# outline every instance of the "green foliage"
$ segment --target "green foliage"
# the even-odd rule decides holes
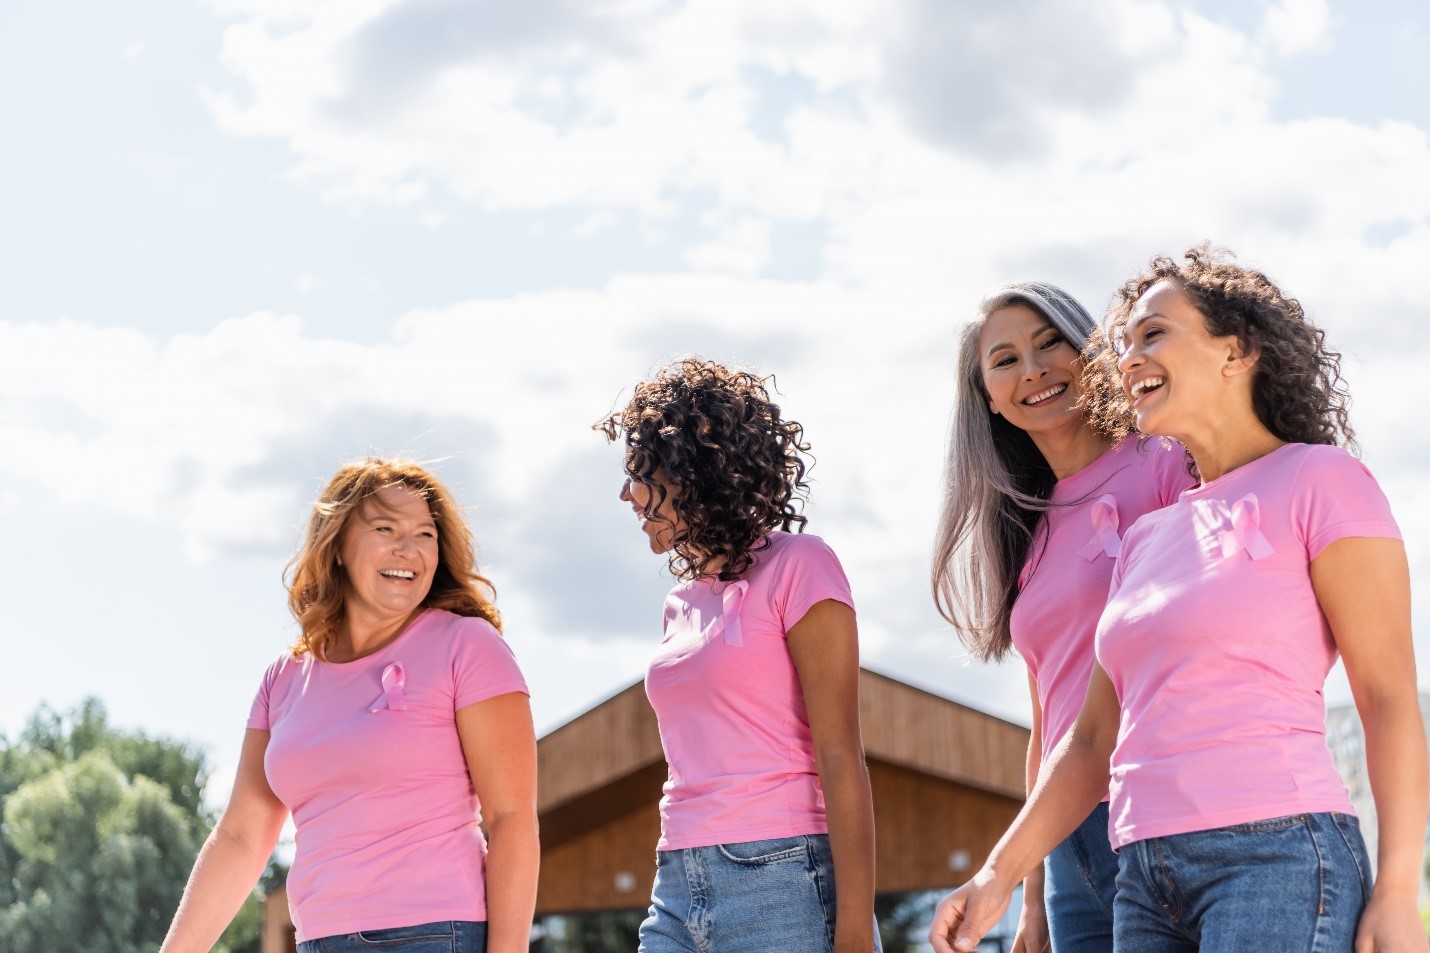
[[[538,919],[530,947],[531,953],[628,953],[636,947],[639,927],[646,915],[644,910],[636,909],[572,915],[547,916]]]
[[[207,771],[202,753],[185,744],[110,728],[102,704],[91,698],[66,717],[42,707],[15,742],[0,737],[0,953],[37,953],[62,950],[78,953],[135,953],[154,950],[163,938],[200,845],[213,822],[201,806]],[[257,953],[261,913],[256,897],[249,900],[217,949],[224,953]]]
[[[204,755],[194,747],[169,739],[152,739],[139,732],[120,732],[109,727],[104,707],[98,699],[88,698],[66,718],[44,706],[31,718],[20,739],[20,747],[56,761],[76,761],[92,750],[103,750],[126,777],[142,775],[165,786],[175,804],[195,816],[201,816],[202,792],[208,778]]]
[[[924,938],[936,907],[946,891],[918,891],[914,892],[878,894],[875,899],[875,914],[881,937],[881,943],[885,953],[913,953],[928,946]]]

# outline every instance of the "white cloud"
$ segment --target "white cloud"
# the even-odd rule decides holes
[[[590,506],[617,509],[618,453],[591,455],[602,439],[588,428],[655,362],[689,350],[778,372],[782,405],[806,426],[817,456],[811,530],[827,537],[844,556],[866,612],[862,624],[871,661],[918,669],[911,659],[933,645],[947,645],[927,661],[928,678],[971,693],[995,684],[960,662],[962,654],[933,616],[923,584],[937,502],[957,319],[987,283],[983,273],[960,285],[956,299],[859,291],[829,282],[795,283],[713,274],[620,276],[597,291],[554,291],[412,311],[398,321],[389,340],[365,345],[308,336],[297,317],[262,312],[221,322],[207,332],[162,339],[64,321],[52,326],[0,324],[0,353],[19,355],[15,371],[0,381],[0,439],[10,450],[0,462],[0,478],[32,506],[36,495],[143,517],[179,531],[191,559],[255,550],[276,559],[290,544],[305,501],[338,459],[369,447],[338,440],[335,431],[404,445],[408,440],[468,467],[459,491],[479,515],[488,558],[502,581],[503,599],[538,607],[553,584],[527,533],[545,528],[553,488],[580,483]],[[1430,355],[1404,337],[1400,355],[1372,353],[1349,363],[1364,444],[1412,538],[1430,538],[1422,497],[1430,445],[1406,441],[1420,420],[1403,402],[1403,383]],[[1412,276],[1426,249],[1422,243],[1364,253],[1317,277],[1318,257],[1290,270],[1286,287],[1317,303],[1324,289],[1374,272]],[[1316,310],[1335,340],[1370,341],[1377,331],[1334,297]],[[998,703],[1014,711],[1022,691],[1013,675],[996,678]],[[1412,549],[1417,580],[1430,585],[1430,550]],[[1403,284],[1373,300],[1413,299],[1414,284]],[[1295,262],[1292,252],[1274,247],[1266,266]],[[581,633],[537,632],[546,638],[568,638]],[[601,545],[618,548],[626,543],[616,534]]]
[[[1177,250],[1203,237],[1264,254],[1344,260],[1361,255],[1365,232],[1390,219],[1422,223],[1430,212],[1430,147],[1423,130],[1403,124],[1367,126],[1332,118],[1285,122],[1271,118],[1278,83],[1268,69],[1264,39],[1155,0],[1109,0],[1067,20],[1042,22],[1026,2],[983,11],[904,0],[892,7],[862,0],[836,5],[782,5],[776,13],[753,1],[611,8],[557,25],[530,59],[475,53],[444,60],[420,94],[368,111],[337,108],[363,81],[352,73],[353,46],[374,21],[406,9],[396,0],[315,6],[299,26],[275,27],[262,4],[225,34],[225,62],[249,91],[209,94],[221,123],[235,133],[284,137],[300,159],[293,174],[341,205],[381,203],[437,215],[454,200],[508,210],[590,209],[575,235],[598,234],[627,209],[637,213],[637,234],[650,243],[684,242],[677,250],[694,269],[753,275],[779,253],[770,230],[782,222],[821,222],[829,277],[848,285],[948,298],[1073,250],[1099,257],[1100,272],[1082,271],[1101,294],[1155,250]],[[752,115],[778,77],[798,77],[805,85],[782,120],[783,143],[765,142],[752,129]],[[1284,43],[1308,44],[1322,20],[1315,0],[1289,0],[1266,15]],[[1065,48],[1088,31],[1111,72],[1094,74]],[[928,70],[965,46],[978,56],[966,72],[937,83]],[[918,115],[953,117],[934,133]],[[1016,39],[1018,57],[993,55]],[[901,85],[890,78],[901,68],[912,78]]]
[[[1261,32],[1264,40],[1280,53],[1287,55],[1330,50],[1331,44],[1331,13],[1328,0],[1282,0],[1279,4],[1267,10]]]
[[[771,258],[771,226],[770,221],[743,214],[735,222],[727,222],[724,214],[714,214],[706,220],[717,229],[714,240],[692,247],[686,253],[686,260],[693,270],[701,272],[713,271],[753,277],[759,273]]]
[[[487,0],[210,0],[228,18],[220,54],[230,81],[202,92],[219,126],[234,135],[275,139],[294,157],[290,180],[350,212],[386,205],[433,229],[458,217],[460,204],[516,212],[501,219],[551,244],[628,240],[625,227],[692,273],[614,275],[596,290],[561,290],[573,271],[553,256],[548,289],[395,314],[391,336],[364,345],[311,334],[294,314],[188,315],[194,333],[162,336],[62,320],[49,325],[0,323],[0,507],[83,506],[139,518],[176,534],[194,561],[252,551],[280,558],[315,482],[344,455],[375,448],[453,454],[509,612],[534,621],[553,596],[530,536],[549,532],[541,497],[578,482],[596,507],[615,489],[618,452],[602,458],[588,426],[659,359],[692,350],[779,371],[784,405],[807,426],[817,454],[812,531],[829,536],[851,568],[871,662],[1016,712],[1024,690],[1017,669],[970,666],[932,615],[924,589],[957,326],[989,285],[1041,277],[1071,285],[1094,309],[1152,254],[1211,238],[1235,248],[1285,283],[1348,351],[1362,439],[1405,524],[1419,589],[1430,584],[1423,426],[1403,394],[1425,364],[1423,274],[1430,247],[1430,141],[1422,127],[1336,118],[1278,119],[1277,55],[1327,49],[1331,20],[1322,1],[1280,0],[1259,25],[1242,31],[1161,0],[1082,2],[1036,22],[1037,4],[708,0],[584,4],[539,0],[514,12],[506,35],[445,37],[439,27],[495,14]],[[541,646],[542,666],[614,682],[637,670],[644,651],[601,626],[565,631],[525,632]],[[432,300],[427,289],[402,288],[399,270],[342,275],[331,262],[287,262],[300,294],[355,281],[392,301]],[[822,239],[815,282],[773,281],[791,223]],[[194,168],[178,153],[128,156],[161,180]],[[352,216],[343,227],[366,227],[389,216]]]

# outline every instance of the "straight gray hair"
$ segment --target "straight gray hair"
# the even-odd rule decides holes
[[[1010,614],[1018,592],[1018,580],[1057,478],[1027,432],[990,411],[977,344],[985,321],[993,312],[1014,305],[1025,305],[1048,319],[1080,353],[1086,346],[1096,323],[1084,307],[1065,291],[1048,283],[1028,282],[1001,287],[983,299],[978,316],[962,328],[957,359],[957,384],[947,447],[944,494],[932,561],[931,584],[936,607],[972,654],[981,661],[1002,660],[1011,648]]]

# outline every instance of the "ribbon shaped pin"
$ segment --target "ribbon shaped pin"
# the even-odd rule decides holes
[[[1259,525],[1259,502],[1255,494],[1249,494],[1232,505],[1230,512],[1231,528],[1219,534],[1223,557],[1230,557],[1240,549],[1244,549],[1252,559],[1259,560],[1273,554],[1274,549],[1261,531]]]
[[[1119,518],[1114,495],[1106,494],[1095,500],[1090,509],[1090,517],[1094,533],[1092,537],[1077,553],[1091,562],[1103,554],[1116,558],[1120,554],[1121,542],[1118,534]]]
[[[719,593],[721,600],[721,616],[710,625],[711,631],[718,625],[723,633],[723,639],[726,645],[735,646],[743,646],[741,619],[743,603],[749,584],[746,579],[725,584],[723,590]]]
[[[384,709],[395,711],[405,711],[407,707],[403,690],[405,686],[405,673],[400,663],[394,662],[385,667],[381,676],[383,693],[370,707],[370,712],[376,713]]]

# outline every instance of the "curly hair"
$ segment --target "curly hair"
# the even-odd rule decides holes
[[[1356,444],[1348,413],[1349,396],[1340,372],[1341,354],[1327,347],[1324,331],[1309,321],[1299,301],[1286,295],[1264,273],[1235,263],[1231,253],[1204,242],[1186,251],[1183,265],[1166,256],[1155,257],[1145,271],[1129,280],[1118,290],[1107,320],[1090,341],[1083,387],[1088,417],[1106,431],[1120,436],[1130,428],[1130,406],[1118,367],[1118,345],[1136,302],[1157,282],[1171,282],[1181,289],[1204,319],[1208,331],[1214,338],[1235,335],[1246,353],[1256,355],[1252,386],[1252,407],[1260,423],[1280,440],[1296,443],[1338,445],[1354,451]]]
[[[715,575],[724,582],[738,579],[751,565],[756,552],[768,545],[767,534],[774,529],[802,531],[808,519],[799,512],[807,495],[807,443],[800,423],[782,418],[765,385],[774,379],[732,370],[712,361],[686,357],[664,367],[652,378],[637,385],[627,407],[594,426],[613,441],[623,434],[626,446],[625,471],[630,479],[652,490],[644,516],[653,519],[668,495],[663,476],[673,487],[672,505],[681,523],[674,534],[669,562],[670,572],[680,580]]]
[[[436,477],[418,464],[401,460],[370,457],[343,466],[328,482],[313,505],[304,540],[285,571],[289,608],[300,627],[300,636],[290,650],[295,658],[306,652],[323,661],[334,646],[346,616],[347,578],[337,561],[345,529],[365,504],[381,505],[377,492],[389,486],[402,486],[425,499],[438,530],[438,563],[423,608],[437,608],[463,616],[483,618],[500,631],[502,623],[494,603],[495,587],[477,571],[472,533],[450,492]]]

